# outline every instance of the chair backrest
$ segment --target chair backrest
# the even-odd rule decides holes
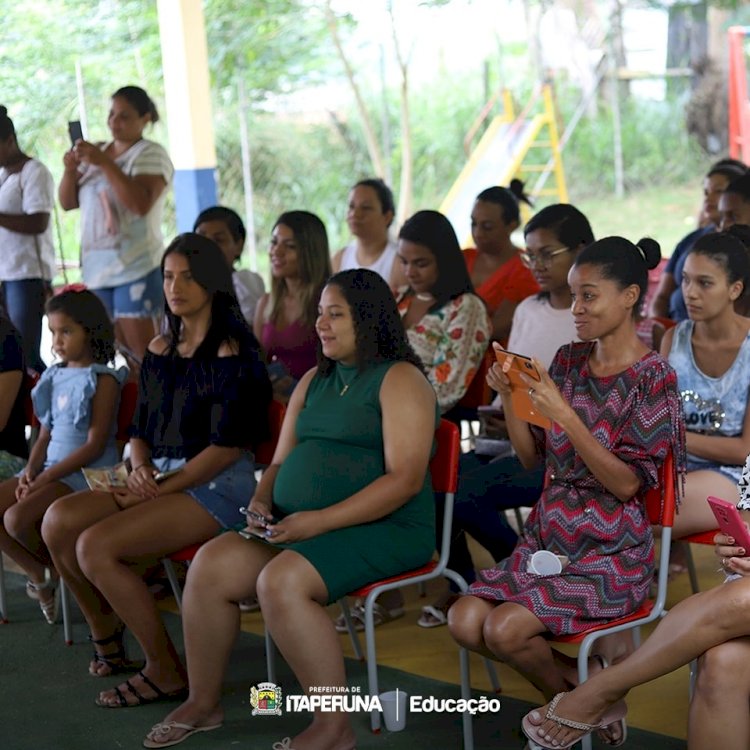
[[[126,443],[130,439],[129,430],[132,423],[138,399],[138,387],[136,382],[132,381],[127,381],[123,386],[121,391],[120,400],[117,416],[117,420],[116,441]]]
[[[665,330],[676,326],[677,321],[667,317],[659,316],[652,316],[653,319],[664,326]]]
[[[666,527],[672,527],[676,508],[676,489],[674,485],[674,457],[672,451],[670,450],[659,470],[659,477],[657,486],[648,490],[644,497],[644,503],[649,520],[651,524]]]
[[[40,424],[34,412],[33,403],[31,397],[31,392],[41,377],[37,372],[27,370],[24,374],[21,387],[24,394],[24,406],[25,424],[32,427],[39,427]]]
[[[458,466],[460,454],[460,433],[456,424],[442,418],[435,435],[437,446],[436,451],[430,462],[430,468],[434,492],[452,493],[456,492],[458,480]]]
[[[489,403],[491,396],[491,390],[486,381],[486,376],[489,369],[495,360],[494,351],[490,345],[485,353],[477,371],[463,396],[456,405],[465,409],[475,409],[479,406],[485,405]]]
[[[271,434],[270,438],[257,446],[255,449],[255,460],[256,464],[267,465],[271,464],[276,447],[280,434],[286,411],[286,406],[277,400],[272,399],[269,408],[269,423]]]

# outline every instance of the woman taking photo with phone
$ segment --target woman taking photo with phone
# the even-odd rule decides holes
[[[136,86],[124,86],[113,94],[107,123],[113,139],[108,142],[92,143],[79,139],[64,156],[64,173],[58,189],[59,200],[64,210],[81,209],[81,263],[84,283],[101,298],[115,322],[117,340],[140,362],[156,330],[155,322],[162,310],[161,279],[159,265],[164,246],[161,228],[163,206],[174,169],[167,153],[162,146],[143,137],[147,125],[157,123],[159,116],[155,105],[144,90]]]
[[[51,174],[45,165],[20,150],[13,122],[8,116],[6,107],[0,106],[0,282],[2,286],[2,299],[9,318],[21,336],[27,366],[40,373],[46,369],[40,355],[41,330],[46,296],[55,272],[55,262],[50,215],[54,208],[54,184]]]
[[[528,468],[545,459],[545,488],[529,517],[515,551],[495,567],[480,572],[479,579],[449,610],[449,627],[454,638],[465,647],[508,664],[532,682],[549,700],[577,679],[574,661],[560,656],[550,646],[544,635],[574,634],[634,611],[646,599],[654,568],[654,540],[641,498],[646,490],[657,484],[659,467],[671,450],[678,470],[684,469],[684,428],[674,372],[660,355],[646,347],[636,336],[636,315],[647,287],[649,270],[659,263],[659,246],[652,240],[641,240],[637,246],[621,237],[607,237],[581,250],[569,275],[573,316],[580,341],[560,348],[548,372],[535,360],[541,380],[521,375],[534,410],[553,422],[551,428],[543,431],[519,419],[513,409],[508,377],[499,363],[492,366],[487,382],[501,394],[509,435],[521,463]],[[566,558],[566,565],[558,575],[536,576],[533,557],[541,549]],[[612,730],[611,742],[625,731],[620,727]]]

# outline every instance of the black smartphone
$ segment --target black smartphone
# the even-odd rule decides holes
[[[78,140],[83,140],[82,126],[80,121],[68,121],[68,130],[72,146],[74,146]]]

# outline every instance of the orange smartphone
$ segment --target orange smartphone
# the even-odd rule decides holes
[[[529,386],[524,383],[520,376],[522,373],[540,383],[541,377],[535,365],[529,357],[504,350],[495,350],[496,360],[503,367],[510,360],[510,367],[506,373],[510,381],[511,393],[511,402],[515,416],[545,429],[551,428],[551,420],[536,410],[529,394]]]

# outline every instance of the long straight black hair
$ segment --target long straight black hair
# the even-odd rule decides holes
[[[237,353],[242,354],[250,350],[260,351],[259,345],[242,313],[233,288],[232,273],[219,247],[211,240],[195,233],[183,233],[175,238],[164,252],[161,263],[162,276],[166,258],[175,252],[186,258],[193,278],[211,298],[211,318],[209,328],[204,339],[195,352],[194,359],[214,358],[223,342],[228,342],[237,348]],[[176,354],[182,327],[182,319],[171,311],[165,298],[165,316],[167,321],[169,345],[168,350],[170,354]]]

